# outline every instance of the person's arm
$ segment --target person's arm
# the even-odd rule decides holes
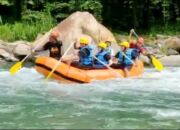
[[[108,67],[109,66],[113,64],[113,63],[112,59],[111,54],[107,54],[103,57],[108,61],[109,61]]]
[[[74,49],[80,49],[80,46],[77,46],[77,42],[74,42]]]
[[[33,51],[32,52],[33,55],[34,53],[43,51],[48,50],[50,45],[48,41],[42,48],[43,49],[37,49],[35,50],[32,48]]]
[[[86,48],[84,50],[83,48],[80,52],[80,56],[81,55],[84,57],[86,57],[90,55],[90,51]]]
[[[61,46],[63,45],[62,42],[62,41],[58,41],[57,43],[60,47]]]
[[[105,60],[109,61],[111,59],[111,55],[110,54],[106,54],[104,57]]]
[[[140,47],[140,51],[144,56],[147,52],[146,48],[142,47],[141,49]]]
[[[114,57],[112,57],[112,62],[118,63],[119,56],[119,52],[118,51]]]
[[[48,42],[43,46],[43,50],[48,50],[50,47],[50,43]]]

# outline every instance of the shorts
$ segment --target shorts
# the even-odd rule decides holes
[[[120,64],[112,64],[111,67],[115,69],[125,69],[123,68],[131,69],[132,65],[128,65]]]
[[[94,67],[91,65],[82,65],[77,61],[74,62],[73,63],[72,61],[71,66],[82,69],[87,70],[92,69]]]

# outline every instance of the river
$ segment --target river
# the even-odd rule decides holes
[[[156,72],[154,68],[146,69],[142,77],[137,78],[119,79],[103,81],[98,81],[88,84],[61,84],[53,80],[45,82],[42,75],[38,74],[33,68],[23,68],[16,76],[10,76],[9,72],[5,69],[0,69],[0,129],[9,128],[27,128],[31,129],[44,128],[98,128],[108,129],[119,128],[125,129],[136,128],[158,128],[156,129],[165,128],[180,128],[180,68],[167,68],[162,72]]]

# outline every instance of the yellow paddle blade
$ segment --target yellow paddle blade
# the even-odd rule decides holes
[[[18,62],[12,66],[9,71],[10,71],[11,75],[13,75],[22,68],[22,62]]]
[[[53,73],[55,71],[51,71],[46,78],[46,81],[49,80],[49,79]]]
[[[164,68],[162,64],[158,59],[153,56],[151,56],[151,59],[154,66],[158,71],[162,71],[163,69]]]

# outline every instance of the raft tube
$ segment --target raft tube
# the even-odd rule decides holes
[[[91,82],[95,80],[104,80],[116,78],[124,78],[125,76],[125,74],[123,70],[121,69],[112,69],[114,70],[106,69],[98,69],[86,70],[78,68],[73,67],[61,62],[60,64],[54,72],[51,77],[63,82],[68,82],[66,83],[72,82],[83,83],[87,83]],[[35,64],[35,68],[37,71],[45,76],[46,76],[50,73],[53,68],[58,62],[59,61],[55,59],[50,57],[44,57],[44,56],[36,59]],[[141,75],[144,71],[144,66],[142,61],[138,61],[137,66],[132,66],[130,70],[129,71],[130,77],[136,77]]]

